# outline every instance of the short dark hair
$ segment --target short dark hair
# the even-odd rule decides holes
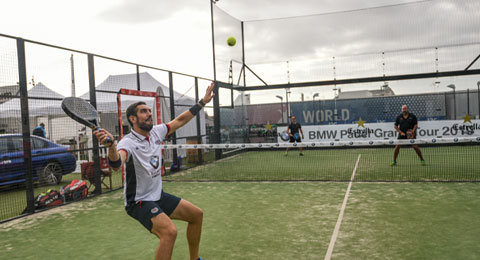
[[[146,103],[142,101],[138,101],[138,102],[132,104],[128,107],[126,111],[127,119],[130,125],[133,127],[133,123],[130,121],[129,117],[132,116],[137,116],[138,109],[136,108],[140,105],[146,105]]]
[[[43,128],[45,128],[45,124],[44,123],[40,123],[40,126]]]

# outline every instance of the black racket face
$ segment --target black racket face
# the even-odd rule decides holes
[[[66,97],[62,102],[62,109],[71,117],[75,120],[81,123],[89,125],[96,125],[97,116],[98,116],[96,109],[89,103],[82,99],[74,97]]]

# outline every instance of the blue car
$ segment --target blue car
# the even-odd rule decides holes
[[[69,152],[67,147],[56,144],[47,139],[31,135],[32,155],[32,169],[34,182],[36,179],[42,184],[52,185],[60,183],[63,175],[73,172],[76,168],[76,158]],[[5,185],[24,182],[26,169],[24,164],[23,153],[23,139],[21,134],[5,134],[0,136],[0,185]]]

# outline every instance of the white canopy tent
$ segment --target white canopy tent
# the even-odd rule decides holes
[[[30,126],[31,130],[40,123],[45,123],[48,137],[54,141],[58,142],[61,140],[78,137],[80,131],[91,138],[91,131],[85,131],[83,126],[78,124],[73,128],[64,126],[71,126],[72,122],[65,114],[61,108],[61,99],[65,97],[58,94],[41,83],[37,83],[33,88],[28,91],[29,99]],[[117,118],[117,95],[112,93],[96,92],[97,106],[102,122],[102,126],[110,130],[115,131],[115,127],[118,123]],[[155,92],[161,97],[161,121],[166,122],[170,121],[170,104],[168,96],[169,88],[158,81],[148,73],[144,72],[139,74],[141,85],[141,90]],[[0,125],[8,126],[5,130],[6,133],[17,133],[21,132],[21,107],[19,98],[14,98],[4,103],[0,104]],[[96,90],[118,92],[121,88],[130,89],[137,89],[137,74],[114,75],[109,77],[97,86]],[[196,124],[196,120],[192,120],[187,124],[177,131],[177,144],[186,143],[186,139],[181,137],[192,137],[197,135]],[[154,107],[154,99],[134,96],[122,95],[122,112],[124,116],[126,109],[130,104],[140,100],[145,101],[149,106]],[[178,92],[174,91],[175,104],[194,104],[195,100]],[[201,122],[201,134],[205,136],[205,112],[202,110],[199,115]],[[175,106],[175,113],[176,116],[190,108],[187,106]],[[79,97],[89,100],[90,97],[88,92]],[[129,124],[125,119],[123,124]],[[49,98],[47,99],[34,99],[36,98]]]

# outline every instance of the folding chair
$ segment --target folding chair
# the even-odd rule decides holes
[[[101,182],[105,188],[112,190],[112,171],[109,165],[108,164],[108,159],[100,156]],[[89,161],[91,162],[85,162],[81,164],[81,172],[82,180],[88,180],[89,184],[88,189],[95,183],[93,161]],[[109,183],[106,182],[105,178],[109,178]]]

